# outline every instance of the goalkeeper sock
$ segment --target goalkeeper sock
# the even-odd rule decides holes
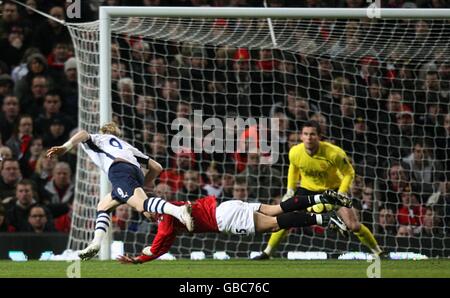
[[[111,219],[109,214],[105,211],[98,211],[95,226],[94,238],[92,242],[92,243],[100,245],[103,239],[106,234],[111,222]]]
[[[284,229],[292,227],[301,227],[313,225],[318,224],[316,218],[316,214],[307,213],[303,211],[301,212],[293,212],[285,213],[280,215],[276,217],[279,227],[283,229]],[[320,222],[322,222],[321,219]]]
[[[271,234],[267,247],[264,249],[264,253],[265,253],[269,256],[271,255],[274,250],[276,250],[276,249],[281,242],[288,234],[288,230],[287,230],[281,229],[283,230],[280,230]]]
[[[319,203],[321,203],[321,196],[322,195],[318,194],[316,195],[300,196],[296,196],[289,199],[280,203],[280,206],[284,213],[298,210],[302,210]]]
[[[361,243],[368,247],[374,254],[380,254],[382,251],[377,242],[375,238],[371,232],[364,224],[360,224],[360,230],[357,232],[353,232],[357,236]]]

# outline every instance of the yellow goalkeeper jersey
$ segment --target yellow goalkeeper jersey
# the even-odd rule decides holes
[[[288,175],[288,189],[296,190],[299,179],[301,187],[311,191],[321,192],[330,189],[337,189],[341,192],[347,192],[349,189],[355,174],[354,170],[345,152],[339,147],[327,142],[321,141],[317,152],[312,156],[308,154],[303,143],[294,146],[290,149],[289,154],[290,165]]]

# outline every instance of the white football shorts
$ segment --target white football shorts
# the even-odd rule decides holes
[[[221,203],[216,209],[216,219],[219,231],[225,233],[237,234],[242,235],[250,235],[255,233],[254,212],[258,211],[262,203],[249,203],[238,200],[231,200]]]

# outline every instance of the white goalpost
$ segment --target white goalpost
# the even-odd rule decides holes
[[[288,8],[129,7],[101,7],[99,21],[81,24],[67,24],[74,43],[78,66],[80,127],[94,134],[102,124],[114,120],[120,122],[126,139],[155,159],[168,161],[164,166],[176,169],[176,155],[170,150],[171,121],[179,116],[192,117],[194,110],[202,110],[204,117],[248,117],[287,118],[287,123],[281,137],[285,151],[280,152],[281,159],[269,170],[260,174],[268,184],[249,185],[249,194],[270,204],[285,191],[288,161],[286,156],[290,142],[299,142],[297,134],[301,123],[310,118],[317,120],[323,125],[326,139],[346,149],[357,171],[357,180],[352,190],[361,221],[369,226],[382,246],[393,252],[410,251],[438,257],[449,256],[448,222],[449,214],[445,199],[449,179],[448,150],[441,145],[446,143],[444,122],[449,113],[450,87],[445,76],[450,66],[450,9],[388,9],[372,7],[365,9],[321,8],[314,9]],[[83,249],[92,238],[97,201],[109,191],[108,181],[92,164],[83,151],[79,149],[76,178],[76,190],[69,243],[69,249]],[[267,243],[268,235],[249,237],[210,234],[198,235],[182,234],[170,252],[178,257],[187,257],[191,251],[205,251],[210,258],[214,252],[223,251],[234,257],[248,257],[251,251],[261,251]],[[276,255],[284,257],[288,251],[323,251],[335,255],[350,251],[367,251],[353,235],[348,240],[333,233],[312,228],[292,231],[279,248]],[[101,259],[110,259],[110,241],[119,240],[125,242],[125,253],[137,254],[154,237],[155,225],[127,209],[129,217],[123,221],[116,215],[117,226],[110,236],[101,254]],[[202,154],[191,155],[202,184],[210,183],[206,174],[209,164],[219,165],[220,175],[236,177],[245,173],[231,157]],[[418,146],[425,150],[423,173],[414,167],[414,150]],[[165,141],[167,157],[157,149],[156,135]],[[400,179],[394,183],[389,175],[395,168]],[[426,227],[426,216],[431,216],[435,226]],[[406,229],[407,237],[396,236],[401,229]],[[277,190],[276,179],[282,179],[282,189]],[[389,224],[379,227],[389,216]],[[165,181],[171,186],[181,182]],[[371,199],[362,195],[371,192]],[[406,195],[411,196],[406,207]],[[412,120],[402,120],[409,115]]]

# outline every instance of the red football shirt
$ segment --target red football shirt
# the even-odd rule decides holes
[[[158,230],[151,247],[152,256],[140,255],[137,259],[142,262],[145,262],[153,260],[168,252],[178,234],[187,231],[184,225],[176,218],[166,214],[160,216],[158,226]],[[195,201],[192,205],[192,215],[195,224],[193,233],[203,233],[210,232],[217,233],[219,232],[216,219],[216,208],[217,202],[215,196],[206,196]],[[183,205],[188,202],[171,202],[172,204],[179,205]]]

